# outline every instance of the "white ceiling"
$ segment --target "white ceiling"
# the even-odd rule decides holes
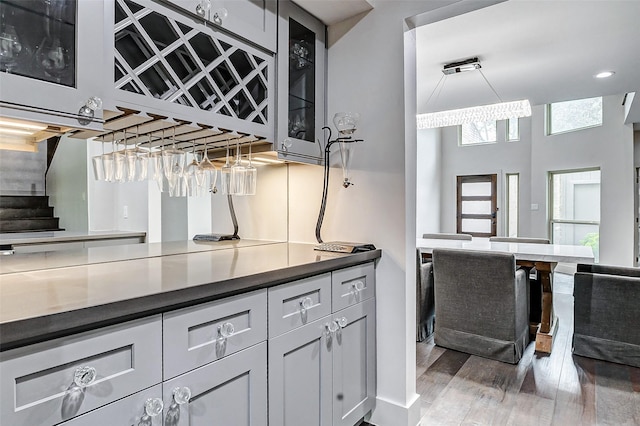
[[[292,0],[297,4],[310,13],[322,21],[325,25],[331,25],[361,13],[372,9],[373,7],[368,0]]]
[[[443,75],[441,71],[444,64],[476,56],[480,58],[484,75],[504,101],[528,98],[535,105],[558,101],[639,91],[634,102],[640,102],[640,0],[512,0],[417,28],[417,81],[418,113],[492,103],[498,100],[478,71],[447,76],[443,89],[427,100]],[[594,75],[603,70],[615,71],[615,75],[608,79],[594,79]],[[640,108],[632,108],[633,122],[640,122]]]

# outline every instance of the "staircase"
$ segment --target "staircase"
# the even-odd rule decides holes
[[[54,208],[49,206],[48,196],[10,196],[4,195],[0,197],[0,233],[34,232],[41,231],[57,231],[64,230],[59,228],[59,218],[53,216],[53,212]]]

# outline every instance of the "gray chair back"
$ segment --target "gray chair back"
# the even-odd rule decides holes
[[[516,269],[515,256],[507,253],[487,252],[453,249],[433,249],[433,263],[435,306],[435,331],[434,340],[437,345],[506,362],[517,363],[521,357],[528,342],[528,302],[527,275],[524,270]]]
[[[445,233],[424,233],[422,239],[440,239],[461,240],[472,240],[472,235],[468,234]]]
[[[550,244],[550,239],[541,238],[519,237],[490,237],[489,240],[491,242],[498,242],[519,243],[523,243],[544,244]]]

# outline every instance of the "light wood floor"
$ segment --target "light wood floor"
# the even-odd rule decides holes
[[[559,329],[551,355],[545,356],[534,353],[534,344],[530,344],[518,365],[512,365],[434,346],[432,338],[417,344],[417,391],[421,396],[421,425],[559,425],[564,426],[581,425],[640,425],[640,369],[573,355],[571,351],[571,339],[573,330],[573,276],[554,274],[554,309],[560,320]],[[639,324],[628,324],[631,328]]]

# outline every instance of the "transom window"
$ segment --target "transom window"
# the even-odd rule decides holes
[[[507,141],[517,141],[520,139],[519,128],[519,119],[517,118],[512,118],[507,120]]]
[[[551,135],[561,133],[579,130],[587,128],[601,126],[603,121],[603,116],[602,97],[596,97],[569,101],[553,103],[547,105],[547,134]]]
[[[468,145],[486,143],[493,143],[497,141],[497,121],[489,121],[487,122],[479,122],[466,124],[462,124],[459,128],[460,135],[459,136],[460,145]]]

